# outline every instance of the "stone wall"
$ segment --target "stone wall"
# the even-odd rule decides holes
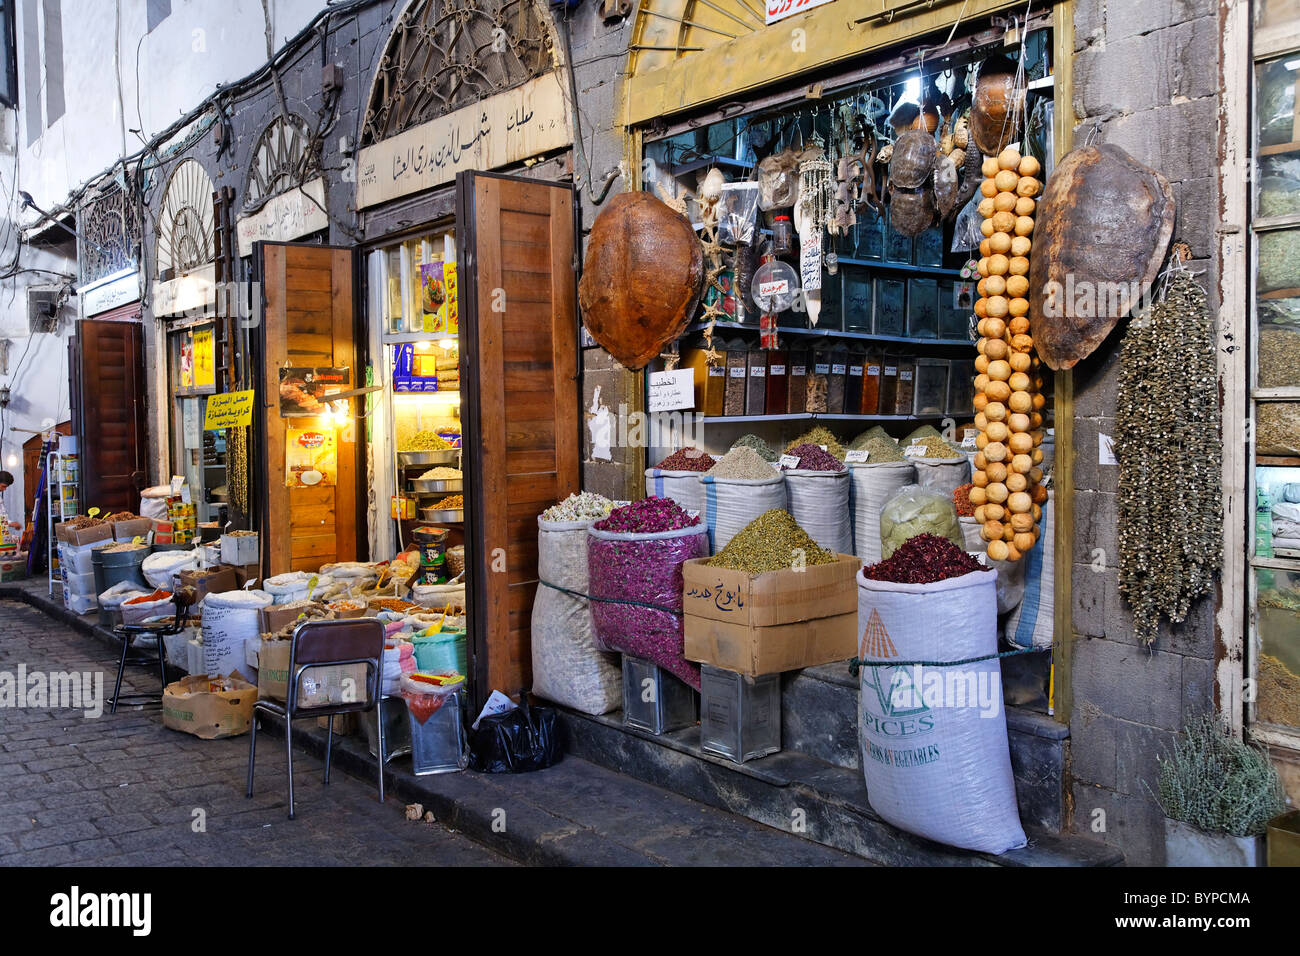
[[[1131,613],[1118,591],[1117,468],[1098,464],[1098,433],[1114,435],[1118,376],[1117,357],[1126,323],[1122,322],[1096,353],[1075,368],[1073,616],[1071,748],[1073,817],[1076,830],[1120,847],[1131,865],[1163,865],[1163,815],[1150,793],[1156,789],[1156,756],[1167,748],[1186,717],[1213,707],[1215,638],[1213,596],[1200,600],[1181,627],[1164,627],[1152,648],[1137,643]],[[1210,0],[1078,0],[1075,6],[1074,111],[1076,146],[1091,142],[1116,144],[1170,179],[1178,205],[1174,239],[1189,243],[1212,309],[1216,309],[1217,134],[1219,38],[1218,4]]]

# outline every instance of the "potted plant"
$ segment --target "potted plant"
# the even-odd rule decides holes
[[[1166,865],[1171,866],[1258,866],[1264,863],[1264,836],[1269,819],[1285,809],[1285,795],[1280,779],[1264,749],[1248,744],[1229,732],[1225,724],[1211,713],[1189,721],[1176,740],[1172,753],[1158,760],[1160,769],[1158,802],[1165,814]]]

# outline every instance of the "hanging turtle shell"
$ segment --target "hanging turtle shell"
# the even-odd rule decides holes
[[[970,135],[983,154],[989,156],[996,156],[1009,144],[1019,139],[1025,91],[1015,85],[1017,64],[1005,56],[990,57],[982,66],[974,91],[970,117]]]
[[[622,193],[611,198],[593,222],[578,294],[584,324],[594,339],[628,370],[639,370],[682,333],[694,313],[700,297],[704,271],[702,246],[688,220],[645,191]]]
[[[946,155],[940,154],[936,157],[933,184],[933,200],[938,213],[942,217],[946,217],[956,202],[959,192],[959,178],[957,168]]]
[[[889,176],[892,184],[906,188],[918,188],[926,182],[934,168],[934,161],[937,154],[937,145],[932,134],[918,129],[906,131],[900,135],[895,143],[889,163]]]
[[[928,229],[934,223],[935,211],[930,190],[925,188],[909,190],[896,187],[891,189],[890,208],[890,224],[893,229],[902,235],[914,237]]]
[[[1052,370],[1069,369],[1093,352],[1115,326],[1148,291],[1159,272],[1175,223],[1175,202],[1170,183],[1157,172],[1137,162],[1120,147],[1108,144],[1078,148],[1059,161],[1036,208],[1029,272],[1031,331],[1038,354]]]

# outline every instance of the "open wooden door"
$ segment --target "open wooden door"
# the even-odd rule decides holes
[[[136,511],[140,503],[139,492],[146,484],[146,405],[143,366],[143,334],[138,322],[85,320],[78,322],[71,348],[72,398],[80,464],[81,510],[96,506],[105,512]]]
[[[355,344],[354,293],[354,252],[349,248],[287,243],[260,243],[259,248],[263,307],[258,412],[252,441],[262,441],[257,494],[262,503],[263,573],[273,575],[295,570],[313,571],[328,563],[358,560],[358,527],[365,527],[358,517],[358,422],[350,417],[340,425],[325,417],[281,417],[280,372],[282,368],[348,368],[353,387],[359,374]],[[305,441],[332,434],[335,438],[337,475],[308,486],[290,486],[291,470],[287,448],[291,429]]]
[[[580,489],[580,384],[578,380],[579,320],[576,312],[573,193],[569,186],[467,171],[456,178],[461,338],[462,417],[469,507],[465,513],[473,695],[480,704],[494,688],[511,695],[531,685],[530,617],[537,584],[537,515],[549,505]]]

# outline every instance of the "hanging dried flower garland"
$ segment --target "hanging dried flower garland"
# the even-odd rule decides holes
[[[1132,322],[1121,345],[1115,448],[1119,466],[1118,516],[1120,557],[1120,590],[1133,611],[1138,638],[1146,644],[1155,640],[1161,615],[1176,624],[1185,620],[1192,602],[1209,591],[1222,562],[1222,513],[1220,413],[1213,331],[1205,293],[1187,270],[1176,264],[1159,302]]]

